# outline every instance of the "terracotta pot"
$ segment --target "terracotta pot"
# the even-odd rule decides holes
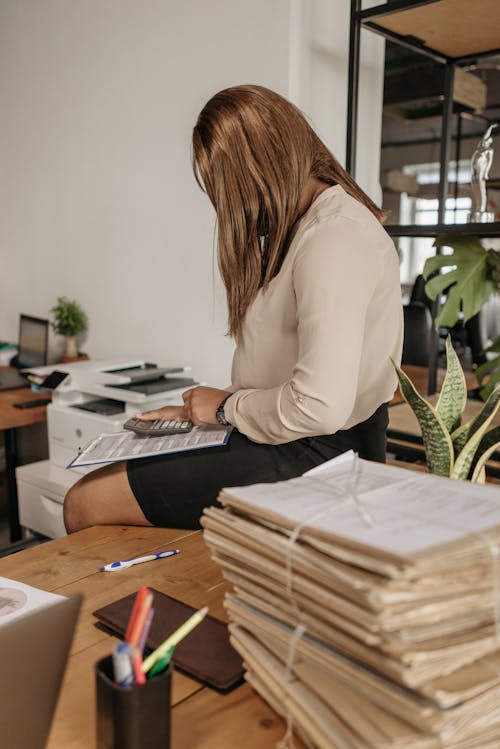
[[[80,361],[84,361],[89,359],[88,355],[84,353],[78,353],[77,355],[73,357],[67,356],[64,355],[60,357],[60,363],[72,363]]]

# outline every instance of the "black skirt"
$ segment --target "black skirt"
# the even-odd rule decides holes
[[[205,507],[215,504],[221,488],[290,479],[350,449],[358,453],[361,458],[385,463],[386,431],[388,420],[388,404],[382,404],[369,419],[347,430],[341,430],[332,435],[309,437],[279,445],[256,444],[234,429],[226,446],[209,448],[129,461],[127,465],[128,480],[132,491],[145,516],[153,525],[172,528],[199,529],[201,515]]]

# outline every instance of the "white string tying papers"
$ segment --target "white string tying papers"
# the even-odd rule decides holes
[[[286,593],[298,621],[290,640],[284,678],[284,692],[289,697],[298,643],[308,629],[303,619],[303,614],[297,602],[293,589],[293,554],[295,545],[303,529],[343,506],[347,501],[352,501],[365,524],[370,527],[375,527],[375,521],[358,496],[358,489],[362,471],[362,466],[356,453],[354,453],[350,473],[343,487],[327,484],[312,476],[302,477],[309,483],[314,483],[318,489],[328,495],[328,500],[311,516],[297,525],[288,538],[285,553],[285,583]],[[496,646],[500,647],[500,577],[499,573],[500,551],[499,545],[485,532],[471,532],[468,528],[448,522],[443,522],[441,518],[437,524],[441,527],[460,531],[467,535],[479,538],[489,550],[492,562],[492,590],[494,627],[495,633],[494,638]],[[286,716],[286,731],[281,741],[276,744],[277,749],[294,749],[293,734],[293,719],[289,705]],[[436,523],[435,518],[427,518],[392,507],[394,513],[402,516]],[[485,661],[487,667],[491,665],[491,670],[500,676],[500,670]],[[340,501],[332,502],[332,494]]]
[[[287,595],[298,621],[290,640],[284,678],[284,692],[288,697],[293,676],[293,671],[298,643],[307,630],[307,625],[302,621],[303,615],[294,595],[293,590],[293,553],[295,544],[303,528],[329,514],[332,510],[336,510],[347,501],[352,501],[366,524],[373,527],[373,521],[370,515],[357,496],[358,486],[362,470],[358,455],[354,453],[350,472],[344,487],[332,486],[327,486],[313,477],[306,476],[308,483],[313,482],[321,487],[321,490],[328,493],[329,499],[311,516],[296,526],[288,538],[285,554],[285,585]],[[287,707],[285,736],[276,744],[277,749],[294,749],[293,730],[293,720],[290,707]],[[332,505],[332,493],[336,495],[341,501]]]

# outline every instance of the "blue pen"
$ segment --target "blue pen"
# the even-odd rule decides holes
[[[149,555],[136,558],[113,562],[104,566],[99,568],[99,571],[115,571],[127,568],[137,564],[167,557],[178,554],[180,550],[177,549],[173,550],[168,550]]]
[[[128,643],[122,642],[115,646],[112,652],[112,656],[114,679],[117,686],[122,687],[130,686],[133,684],[134,680],[133,670],[131,658],[133,650]]]

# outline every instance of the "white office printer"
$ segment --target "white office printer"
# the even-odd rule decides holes
[[[62,505],[66,492],[82,475],[93,468],[65,468],[83,447],[103,432],[121,432],[124,421],[135,413],[168,405],[182,405],[182,392],[197,383],[187,375],[189,367],[159,367],[144,360],[123,359],[106,361],[88,361],[37,368],[31,371],[40,377],[49,376],[56,371],[66,375],[53,390],[52,402],[47,408],[49,459],[16,468],[20,523],[23,528],[54,538],[65,534],[62,512]]]

